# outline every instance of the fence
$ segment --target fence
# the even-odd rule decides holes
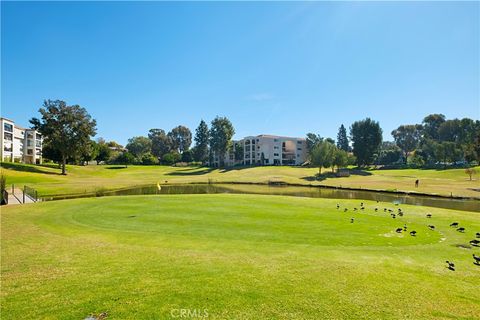
[[[25,185],[24,184],[23,189],[21,188],[15,188],[15,184],[12,184],[12,189],[11,194],[17,199],[19,203],[37,202],[38,200],[38,192],[34,189]],[[17,191],[20,190],[20,192]]]

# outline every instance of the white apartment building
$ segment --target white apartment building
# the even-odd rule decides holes
[[[0,139],[1,143],[0,156],[1,161],[10,162],[18,162],[34,164],[38,164],[42,163],[42,136],[38,131],[21,127],[15,124],[12,120],[4,118],[0,118]]]
[[[249,136],[237,141],[234,141],[232,150],[225,155],[225,166],[244,165],[301,165],[307,161],[306,138],[300,138],[269,135],[259,135],[257,136]],[[243,149],[243,160],[235,160],[234,152],[236,145],[240,145]],[[213,165],[219,166],[219,159],[215,155]]]

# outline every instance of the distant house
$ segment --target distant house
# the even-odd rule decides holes
[[[306,142],[306,138],[300,138],[280,136],[262,134],[257,136],[249,136],[237,141],[233,141],[233,147],[225,156],[225,166],[244,165],[301,165],[306,162],[307,158]],[[243,159],[239,160],[235,160],[234,150],[236,145],[240,145],[243,150]],[[219,157],[215,154],[211,166],[219,166]]]
[[[33,129],[28,129],[18,126],[12,120],[4,118],[0,118],[0,138],[1,144],[0,157],[1,161],[12,162],[18,162],[34,164],[38,164],[42,163],[42,149],[43,139],[41,134],[37,131]]]

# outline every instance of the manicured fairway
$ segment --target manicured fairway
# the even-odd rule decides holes
[[[365,202],[366,209],[358,213],[351,212],[362,202],[275,196],[231,195],[207,195],[137,196],[81,199],[2,208],[1,217],[2,319],[82,319],[92,313],[108,312],[108,319],[168,319],[176,309],[207,310],[210,319],[325,319],[329,318],[370,319],[437,319],[448,318],[477,319],[480,314],[480,267],[473,264],[472,252],[480,256],[480,248],[470,248],[468,243],[480,229],[480,212],[460,212],[422,207],[401,206],[406,215],[393,219],[381,209],[376,214],[374,207],[399,209],[391,204]],[[417,237],[395,233],[395,229],[407,223],[408,230],[417,230]],[[467,229],[462,233],[448,226],[454,220]],[[456,272],[446,269],[445,259],[456,264]],[[427,224],[436,225],[436,231],[428,230]],[[336,209],[336,202],[341,202],[341,210]],[[351,209],[346,214],[342,210],[345,206]],[[425,218],[426,212],[434,216],[430,219]]]
[[[409,192],[416,192],[449,196],[459,196],[480,198],[480,188],[478,180],[470,181],[463,169],[433,170],[435,169],[373,170],[356,172],[349,177],[342,177],[322,176],[322,180],[316,180],[315,176],[318,172],[318,168],[275,166],[230,168],[226,170],[201,167],[141,166],[131,166],[127,167],[106,165],[102,166],[68,166],[68,176],[62,176],[58,168],[16,164],[4,164],[2,171],[7,177],[7,184],[27,185],[36,189],[42,196],[91,192],[141,185],[161,183],[174,183],[243,182],[258,183],[281,182],[293,184],[312,185],[321,185],[379,190],[395,190]],[[421,180],[419,187],[415,188],[415,179]],[[325,169],[324,173],[330,173],[331,169]]]

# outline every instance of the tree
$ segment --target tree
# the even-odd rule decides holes
[[[91,140],[83,151],[81,155],[81,159],[82,165],[84,165],[86,161],[87,162],[94,160],[98,155],[99,149],[98,144],[93,140]]]
[[[156,156],[158,158],[162,158],[164,154],[165,154],[171,151],[172,147],[171,146],[171,141],[169,137],[167,135],[164,130],[160,129],[150,129],[148,134],[148,138],[151,140],[151,150],[152,154]]]
[[[242,161],[244,158],[244,148],[242,144],[238,143],[236,143],[234,147],[234,157],[236,161]],[[263,156],[263,153],[262,154]]]
[[[425,137],[431,139],[435,140],[439,140],[439,135],[438,131],[440,126],[444,121],[445,123],[445,116],[442,114],[430,114],[424,118],[422,123],[423,125],[423,133]]]
[[[219,117],[217,116],[211,123],[210,137],[209,141],[211,150],[218,156],[219,160],[219,165],[224,167],[224,162],[225,154],[229,149],[231,144],[231,140],[235,132],[234,128],[231,122],[225,117]]]
[[[195,140],[194,159],[200,162],[205,162],[208,158],[209,152],[208,148],[209,144],[209,130],[207,125],[205,121],[202,119],[198,127],[197,127],[194,140]]]
[[[163,156],[162,161],[166,164],[171,165],[176,163],[180,161],[181,157],[182,156],[175,151],[173,151],[168,153]]]
[[[312,150],[316,144],[317,144],[322,141],[323,141],[323,139],[320,135],[312,133],[307,133],[306,138],[306,142],[307,154],[310,155]]]
[[[334,158],[335,151],[335,147],[331,142],[323,141],[316,144],[313,148],[311,152],[311,163],[314,165],[319,167],[319,174],[323,173],[322,172],[322,167],[328,167],[332,166]]]
[[[444,167],[445,169],[448,163],[454,162],[458,160],[462,157],[462,153],[461,149],[459,149],[456,143],[445,141],[447,142],[443,142],[437,143],[435,145],[435,156],[438,161],[443,163]]]
[[[402,153],[401,149],[393,142],[389,141],[384,141],[380,146],[378,154],[375,160],[375,164],[384,165],[388,165],[393,164],[397,162],[401,159]]]
[[[409,153],[415,150],[419,144],[421,138],[422,132],[422,126],[417,124],[415,125],[401,125],[396,129],[391,132],[398,147],[401,148],[404,154],[405,163],[407,163],[407,158],[408,160]]]
[[[460,120],[458,119],[455,119],[451,120],[446,120],[445,122],[441,123],[439,127],[438,128],[438,137],[440,141],[446,141],[451,142],[460,143],[460,138],[462,135],[462,124]]]
[[[66,167],[67,159],[80,157],[90,143],[90,137],[96,135],[96,122],[88,113],[85,108],[78,105],[68,106],[64,101],[58,100],[47,100],[43,102],[43,107],[39,109],[39,113],[42,115],[42,119],[32,118],[30,121],[35,128],[40,131],[44,138],[45,144],[49,146],[52,155],[55,155],[53,160],[61,160],[62,175],[66,175]]]
[[[151,140],[146,137],[141,136],[137,136],[137,137],[130,138],[127,145],[126,146],[127,150],[132,154],[138,159],[139,159],[145,154],[150,152],[151,150],[152,144]]]
[[[477,172],[475,168],[467,168],[466,170],[465,168],[465,172],[468,176],[469,174],[469,178],[471,182],[472,180],[473,174],[474,176]]]
[[[193,161],[193,151],[191,150],[187,150],[183,152],[181,156],[181,161],[184,162],[188,163]]]
[[[129,164],[133,164],[135,161],[135,157],[132,153],[128,152],[123,152],[119,154],[116,160],[117,163],[122,164],[127,168]]]
[[[97,143],[98,153],[95,159],[97,163],[97,165],[101,163],[99,162],[105,162],[109,160],[111,156],[112,152],[112,151],[105,141],[102,139],[98,139]]]
[[[346,129],[343,124],[341,124],[337,136],[337,148],[348,152],[349,150],[349,143],[347,135]]]
[[[378,122],[374,121],[367,117],[365,120],[354,122],[350,128],[350,133],[352,144],[353,149],[353,153],[357,159],[357,165],[362,166],[368,165],[372,163],[376,153],[377,152],[382,141],[382,130]]]
[[[190,129],[184,126],[180,125],[171,130],[167,135],[170,139],[172,150],[177,151],[182,154],[185,150],[188,150],[191,144],[192,140],[192,135]]]
[[[144,165],[154,165],[159,163],[158,158],[153,155],[153,154],[149,152],[144,154],[143,154],[141,158],[141,163]]]
[[[336,166],[338,171],[339,169],[348,165],[348,153],[344,150],[339,148],[335,148],[334,153],[332,167],[332,171],[333,169],[333,167]]]

